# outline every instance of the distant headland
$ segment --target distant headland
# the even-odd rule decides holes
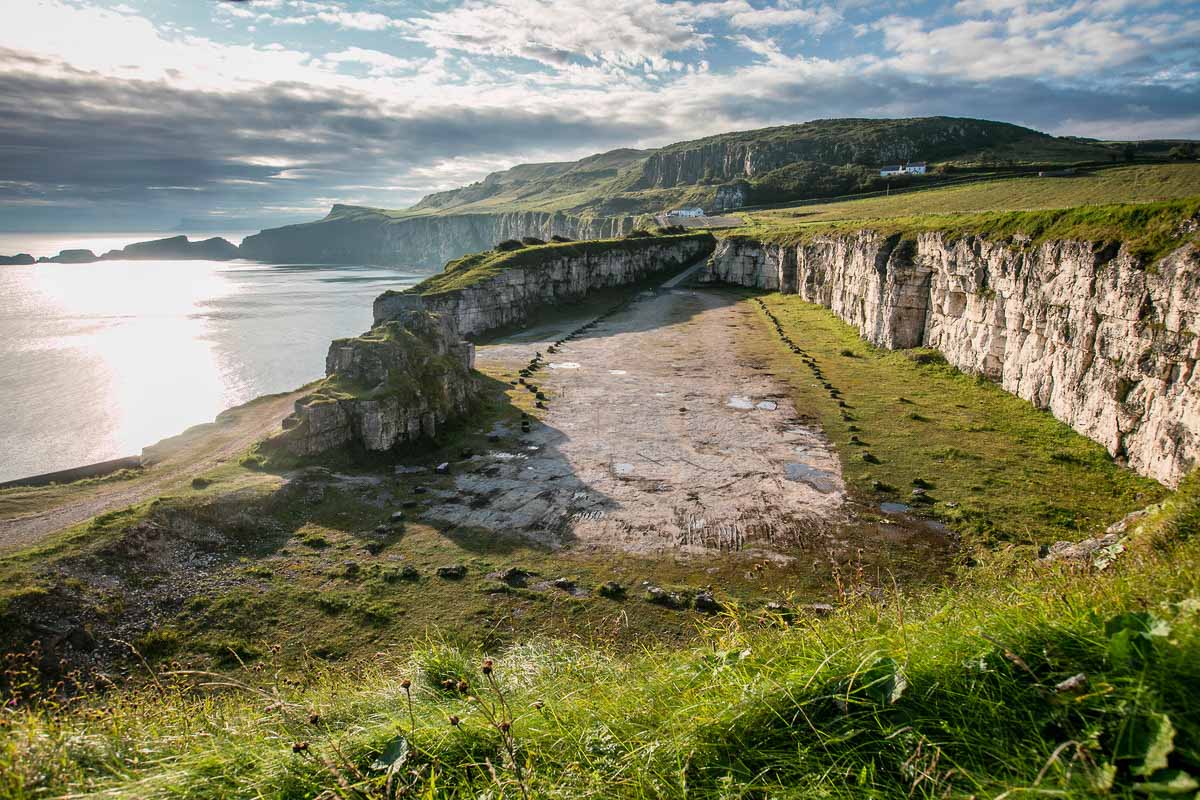
[[[23,253],[12,256],[0,256],[0,265],[29,265],[37,263],[81,264],[113,260],[206,260],[223,261],[241,257],[238,246],[219,236],[193,242],[183,235],[160,239],[134,243],[120,249],[110,250],[99,256],[89,249],[66,249],[51,257],[44,256],[36,258],[28,253]]]

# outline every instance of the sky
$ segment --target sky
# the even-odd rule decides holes
[[[0,14],[0,230],[242,230],[321,217],[334,202],[403,208],[429,192],[460,186],[517,163],[571,159],[617,147],[651,147],[719,132],[833,117],[969,116],[1009,121],[1053,133],[1108,138],[1200,138],[1200,5],[1166,0],[902,0],[891,4],[853,0],[21,0]]]

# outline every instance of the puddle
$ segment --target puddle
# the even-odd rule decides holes
[[[658,392],[654,394],[654,396],[660,398],[669,397],[670,395],[669,393],[665,392]]]
[[[506,461],[517,459],[523,459],[528,457],[523,454],[519,454],[500,451],[492,451],[487,454],[495,460]]]
[[[806,483],[823,494],[827,494],[837,490],[836,474],[832,472],[813,467],[807,464],[796,462],[785,463],[785,475],[789,480]]]
[[[554,362],[547,365],[552,369],[578,369],[580,365],[574,362]]]
[[[730,407],[742,410],[750,410],[754,408],[754,402],[744,395],[732,395],[727,404]]]
[[[609,375],[624,375],[628,374],[626,370],[609,370]]]
[[[627,463],[618,463],[613,466],[613,470],[616,475],[627,475],[632,474],[634,470],[634,465]]]
[[[880,503],[880,509],[883,513],[892,514],[901,514],[909,512],[912,509],[908,505],[900,503],[888,502]]]
[[[756,408],[763,410],[773,411],[777,409],[779,405],[774,401],[762,401],[756,404]]]

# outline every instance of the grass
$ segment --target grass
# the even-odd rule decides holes
[[[837,449],[847,485],[866,502],[900,501],[947,523],[974,545],[992,547],[1004,544],[1036,545],[1090,536],[1124,514],[1162,498],[1164,488],[1114,463],[1103,447],[985,379],[959,372],[933,351],[892,351],[873,347],[827,309],[792,295],[770,294],[760,300],[781,323],[785,333],[811,357],[820,372],[820,378],[773,334],[764,311],[759,310],[767,337],[747,345],[749,358],[764,359],[774,374],[789,383],[797,409],[814,416]],[[911,490],[925,490],[915,503]]]
[[[20,705],[6,713],[0,735],[0,795],[16,799],[67,795],[117,798],[378,797],[700,798],[1134,796],[1171,783],[1192,793],[1200,770],[1200,723],[1193,701],[1200,688],[1200,547],[1196,541],[1197,487],[1193,478],[1133,535],[1123,556],[1105,570],[998,557],[951,589],[858,597],[818,624],[737,613],[703,627],[700,644],[686,648],[654,647],[632,656],[589,644],[544,640],[497,652],[436,638],[352,669],[313,662],[294,680],[271,677],[280,647],[270,647],[263,664],[220,677],[162,669],[143,691],[108,694],[61,705]],[[506,734],[490,720],[499,713]]]
[[[821,236],[854,233],[865,228],[885,234],[899,234],[910,237],[933,231],[950,238],[974,235],[997,239],[1025,238],[1025,244],[1034,248],[1048,241],[1063,240],[1103,243],[1120,242],[1145,265],[1188,241],[1196,241],[1200,236],[1187,223],[1200,215],[1200,196],[1187,199],[1137,204],[1132,203],[1075,207],[1036,211],[997,211],[967,214],[940,214],[824,223],[808,225],[778,217],[753,219],[751,226],[720,234],[724,237],[787,245],[798,244]]]
[[[636,253],[666,246],[683,241],[712,239],[707,233],[595,240],[529,246],[513,251],[490,250],[467,255],[449,262],[441,273],[431,276],[406,292],[424,295],[435,295],[459,290],[479,283],[510,269],[540,267],[557,258],[582,258],[599,256],[614,252]]]
[[[1026,177],[923,190],[884,197],[825,203],[751,213],[751,218],[768,225],[789,222],[818,223],[938,214],[1054,209],[1115,202],[1138,203],[1180,199],[1200,195],[1200,163],[1128,166],[1065,177]]]

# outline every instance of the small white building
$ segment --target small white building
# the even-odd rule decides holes
[[[910,162],[904,165],[889,165],[881,168],[880,173],[880,177],[886,177],[909,174],[916,175],[922,175],[926,174],[927,166],[926,162]]]
[[[705,215],[704,209],[697,207],[688,207],[669,211],[667,216],[674,217],[701,217]]]

